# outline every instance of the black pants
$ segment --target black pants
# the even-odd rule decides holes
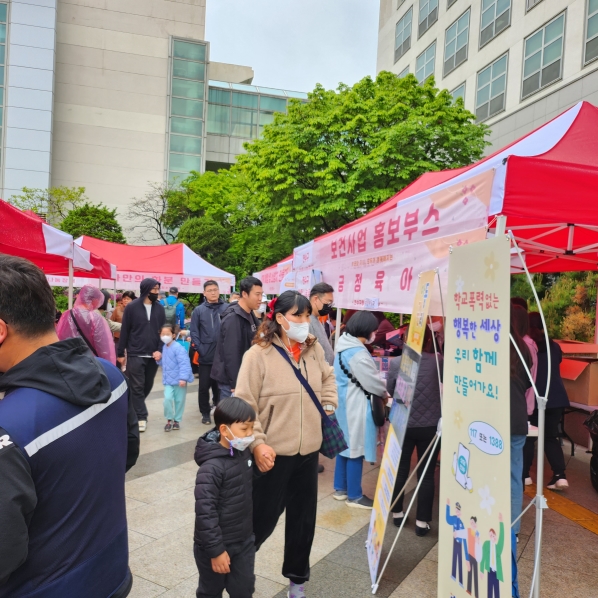
[[[129,382],[129,388],[136,414],[139,421],[147,421],[148,417],[148,413],[145,400],[153,388],[154,381],[158,366],[154,359],[134,356],[127,356],[126,368],[125,372]]]
[[[407,428],[393,494],[393,503],[408,479],[410,471],[412,454],[417,449],[418,462],[434,438],[437,430],[436,425],[427,427]],[[432,517],[435,487],[434,477],[437,459],[440,448],[439,442],[435,450],[423,480],[418,494],[416,519],[425,522],[432,522]],[[393,508],[392,512],[399,513],[403,510],[404,493]],[[427,457],[418,469],[417,476],[419,480],[427,462]]]
[[[559,425],[561,420],[563,408],[551,408],[546,410],[545,421],[545,453],[554,475],[561,476],[565,474],[565,461],[563,451],[559,439]],[[528,437],[524,446],[524,458],[523,477],[524,479],[530,476],[530,469],[534,460],[536,437]],[[529,418],[532,425],[538,426],[538,415],[536,410]]]
[[[472,589],[472,577],[474,583],[475,593],[474,591],[475,598],[479,598],[478,577],[478,563],[476,559],[469,555],[469,567],[467,583],[467,593],[471,595]]]
[[[209,390],[212,389],[213,399],[213,403],[215,406],[219,403],[220,393],[217,381],[211,378],[211,374],[212,364],[207,364],[199,363],[199,386],[198,397],[199,409],[203,417],[209,417],[210,411]]]
[[[273,532],[282,513],[286,510],[284,560],[281,574],[294,583],[301,584],[308,580],[310,576],[309,559],[315,531],[317,506],[318,468],[318,452],[303,456],[299,454],[292,456],[277,456],[274,467],[267,473],[254,478],[253,495],[255,541],[257,550]]]
[[[254,573],[255,557],[255,538],[252,536],[244,542],[227,546],[226,550],[230,558],[230,573],[226,574],[215,573],[212,568],[211,559],[198,545],[194,543],[194,555],[197,567],[200,575],[198,588],[196,594],[196,598],[222,598],[222,593],[225,588],[231,598],[251,598],[255,590],[255,577]]]

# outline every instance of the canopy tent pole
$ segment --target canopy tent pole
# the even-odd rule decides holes
[[[74,273],[73,260],[69,258],[69,277],[68,300],[68,308],[72,310],[73,304],[73,291],[74,277]]]
[[[102,279],[101,275],[98,279],[98,287],[101,291],[102,287]]]
[[[338,353],[338,344],[340,329],[341,325],[342,311],[340,307],[338,307],[336,316],[335,335],[334,351],[335,355]]]

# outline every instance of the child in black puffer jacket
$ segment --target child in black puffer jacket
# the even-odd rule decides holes
[[[255,539],[253,533],[252,479],[253,475],[252,456],[248,448],[253,441],[253,427],[256,416],[254,409],[246,402],[236,397],[231,397],[221,401],[214,412],[215,428],[199,438],[195,452],[195,461],[200,467],[197,475],[195,492],[196,506],[196,517],[194,539],[194,554],[200,577],[196,598],[209,598],[221,595],[225,588],[231,598],[249,598],[253,595],[255,582],[254,568],[255,558]]]

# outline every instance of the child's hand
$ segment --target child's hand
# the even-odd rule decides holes
[[[230,557],[226,551],[217,557],[211,559],[212,568],[215,573],[222,574],[226,574],[230,573]]]
[[[186,381],[182,380],[179,381],[179,386],[181,387],[185,387],[187,383]]]

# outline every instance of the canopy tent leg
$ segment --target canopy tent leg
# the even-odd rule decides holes
[[[101,275],[98,279],[98,287],[101,291],[102,287],[102,279]]]
[[[336,335],[334,337],[335,341],[334,346],[334,350],[335,356],[338,352],[338,344],[340,329],[341,325],[342,311],[340,307],[338,307],[337,310],[336,318],[336,322],[334,334]]]
[[[73,260],[69,258],[69,277],[68,300],[68,308],[72,310],[73,304],[73,293],[74,277],[74,273]]]

